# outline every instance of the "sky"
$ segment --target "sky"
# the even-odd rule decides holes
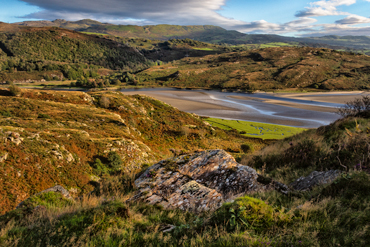
[[[18,0],[0,0],[0,21],[11,23],[29,20],[49,20],[62,19],[74,21],[84,19],[89,19],[116,24],[147,25],[163,24],[182,25],[217,25],[229,30],[236,30],[244,33],[261,34],[275,34],[289,36],[313,36],[336,35],[363,35],[370,36],[370,0],[322,0],[316,1],[294,0],[19,0]]]

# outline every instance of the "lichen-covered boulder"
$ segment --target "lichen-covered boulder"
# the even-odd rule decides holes
[[[339,170],[330,170],[328,171],[323,171],[321,172],[315,171],[306,177],[301,177],[289,185],[289,186],[295,190],[300,191],[306,191],[312,189],[313,186],[319,185],[326,184],[332,181],[338,177],[341,173]]]
[[[257,181],[258,175],[256,171],[250,167],[241,165],[236,162],[234,158],[223,150],[208,150],[189,155],[184,155],[161,161],[149,168],[135,181],[138,191],[136,195],[129,200],[143,200],[151,204],[159,204],[166,208],[177,208],[197,212],[218,208],[226,201],[247,193],[263,190],[267,187]]]

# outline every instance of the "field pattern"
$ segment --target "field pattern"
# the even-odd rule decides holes
[[[213,127],[217,127],[226,130],[230,130],[234,129],[242,133],[242,135],[250,137],[255,137],[263,139],[283,139],[305,131],[307,129],[280,125],[271,124],[254,122],[235,120],[227,120],[215,118],[208,118],[205,120],[213,126]]]

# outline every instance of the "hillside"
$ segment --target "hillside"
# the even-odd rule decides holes
[[[55,245],[78,246],[259,246],[368,246],[370,242],[369,186],[370,182],[369,167],[369,111],[339,120],[331,125],[308,131],[275,143],[253,153],[245,154],[239,165],[223,150],[205,151],[173,157],[159,162],[136,176],[135,184],[146,183],[138,188],[132,184],[133,170],[125,170],[117,177],[106,178],[90,196],[72,198],[51,191],[36,195],[23,203],[22,207],[0,216],[0,246],[46,246]],[[279,192],[271,188],[238,196],[215,209],[198,212],[181,210],[181,204],[196,206],[195,201],[216,202],[221,198],[203,197],[206,187],[183,186],[175,192],[194,196],[185,201],[176,201],[171,198],[160,205],[156,204],[161,198],[152,194],[151,187],[159,194],[162,188],[168,189],[201,173],[205,173],[199,183],[208,176],[207,186],[221,187],[224,182],[232,184],[232,188],[243,185],[228,179],[217,182],[224,177],[237,175],[243,171],[259,172],[258,178],[255,182],[255,186],[272,183],[276,185],[283,183],[289,184],[289,192]],[[97,138],[98,129],[102,128],[110,136],[116,129],[114,121],[117,116],[111,114],[111,109],[107,110],[90,106],[90,111],[83,110],[88,116],[85,127],[90,137],[65,139],[62,133],[61,121],[54,115],[44,124],[45,128],[38,140],[45,148],[63,138],[65,149],[69,150],[70,143],[76,140],[75,151],[80,146],[79,157],[83,160],[82,152],[102,150],[116,147],[118,141]],[[162,113],[161,109],[171,109],[171,116],[175,116],[176,110],[151,99],[139,96],[124,98],[139,108],[141,117],[152,124],[166,128],[170,127],[168,120],[163,120],[168,125],[161,125],[151,116]],[[5,161],[9,167],[5,174],[15,180],[20,180],[32,165],[32,156],[25,148],[25,152],[14,152],[9,154],[12,158]],[[323,184],[318,183],[300,190],[293,181],[314,180],[321,174],[335,174],[334,180]],[[21,169],[8,163],[15,158],[26,161]],[[8,118],[3,121],[12,121],[19,126],[21,122],[32,118],[30,114],[27,118]],[[202,127],[202,123],[193,116],[178,112],[183,116]],[[57,93],[43,95],[50,99],[66,100]],[[64,163],[53,176],[57,178],[67,170]],[[152,201],[132,201],[137,195],[149,197]],[[25,138],[21,145],[31,148],[31,139]],[[83,100],[88,95],[77,93],[75,101]],[[128,129],[139,139],[138,132],[128,125]],[[219,170],[215,173],[206,172],[215,165]],[[184,139],[179,138],[175,141],[180,145],[188,142]],[[177,208],[163,208],[174,201]],[[7,188],[17,188],[19,183],[12,182]],[[143,140],[150,131],[141,130]],[[190,145],[195,148],[199,142],[194,139]],[[208,165],[204,170],[188,169]],[[46,102],[30,98],[26,102]],[[30,130],[26,128],[20,136],[26,136]],[[93,124],[102,117],[105,123]],[[78,107],[73,104],[65,104],[64,107]],[[51,171],[44,168],[40,171],[46,174]],[[80,121],[81,113],[73,114]],[[14,150],[18,147],[12,144],[8,146]],[[56,101],[47,104],[60,106]],[[79,106],[87,108],[88,102]],[[151,107],[156,109],[144,114]],[[118,96],[110,93],[107,97]],[[126,145],[131,143],[118,140]],[[230,139],[230,135],[220,142]],[[220,166],[227,170],[220,171]],[[46,160],[49,155],[44,152]],[[93,115],[100,114],[98,119]],[[242,168],[242,164],[250,166]],[[222,186],[226,190],[231,187]]]
[[[91,77],[100,73],[99,69],[118,70],[136,70],[147,68],[150,63],[146,58],[135,49],[112,40],[101,37],[88,35],[65,29],[52,27],[40,28],[20,27],[16,25],[6,25],[0,25],[0,81],[29,80],[41,80],[55,77],[61,79],[66,78],[71,79],[75,79],[80,76]]]
[[[136,81],[140,81],[139,85],[147,86],[158,85],[188,88],[194,88],[238,89],[246,91],[263,90],[274,90],[292,88],[305,88],[329,90],[342,90],[365,89],[369,88],[370,79],[368,75],[370,66],[370,56],[363,55],[326,49],[304,47],[300,48],[292,47],[280,47],[230,53],[218,55],[211,55],[201,58],[186,58],[166,65],[156,66],[140,72],[135,75]]]
[[[256,150],[264,146],[262,141],[249,139],[230,131],[215,130],[196,116],[182,112],[159,101],[144,96],[125,96],[117,92],[96,93],[43,91],[23,90],[20,96],[16,97],[9,96],[9,91],[2,89],[0,99],[2,108],[0,112],[0,137],[2,141],[0,145],[0,180],[2,185],[0,189],[0,214],[12,209],[23,200],[33,194],[56,184],[63,185],[77,195],[91,191],[96,183],[104,177],[129,171],[134,173],[140,170],[143,166],[161,158],[171,156],[170,147],[177,150],[192,151],[199,149],[217,148],[233,150],[240,153],[240,145],[246,142],[256,145]],[[113,166],[109,159],[109,155],[112,151],[124,163]]]
[[[200,41],[218,44],[230,44],[234,45],[247,44],[264,44],[276,42],[290,43],[296,45],[331,48],[332,49],[354,50],[355,51],[370,54],[369,36],[347,36],[301,37],[289,37],[276,35],[256,34],[246,34],[236,31],[228,30],[215,26],[189,26],[167,25],[138,26],[130,25],[117,25],[106,23],[102,23],[92,20],[87,19],[74,22],[58,19],[53,21],[27,21],[16,24],[23,26],[43,27],[44,26],[55,26],[78,31],[105,34],[122,37],[133,38],[155,39],[159,40],[180,39],[188,38]]]

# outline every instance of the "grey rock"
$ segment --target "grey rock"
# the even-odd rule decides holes
[[[170,225],[163,226],[161,229],[161,230],[163,233],[170,232],[176,228],[176,226],[172,225],[168,224]]]
[[[256,171],[250,167],[241,165],[236,162],[234,158],[223,150],[208,150],[189,155],[184,155],[161,161],[146,170],[135,182],[138,192],[129,201],[143,200],[151,204],[157,204],[161,205],[165,208],[178,208],[187,211],[198,212],[217,209],[226,201],[244,194],[266,189],[269,187],[262,184],[257,181],[258,175]]]
[[[307,191],[312,189],[312,187],[319,185],[326,184],[332,181],[339,176],[341,172],[338,170],[329,170],[331,171],[321,172],[315,171],[310,174],[309,176],[305,177],[301,177],[289,185],[289,186],[295,190],[300,191]]]

